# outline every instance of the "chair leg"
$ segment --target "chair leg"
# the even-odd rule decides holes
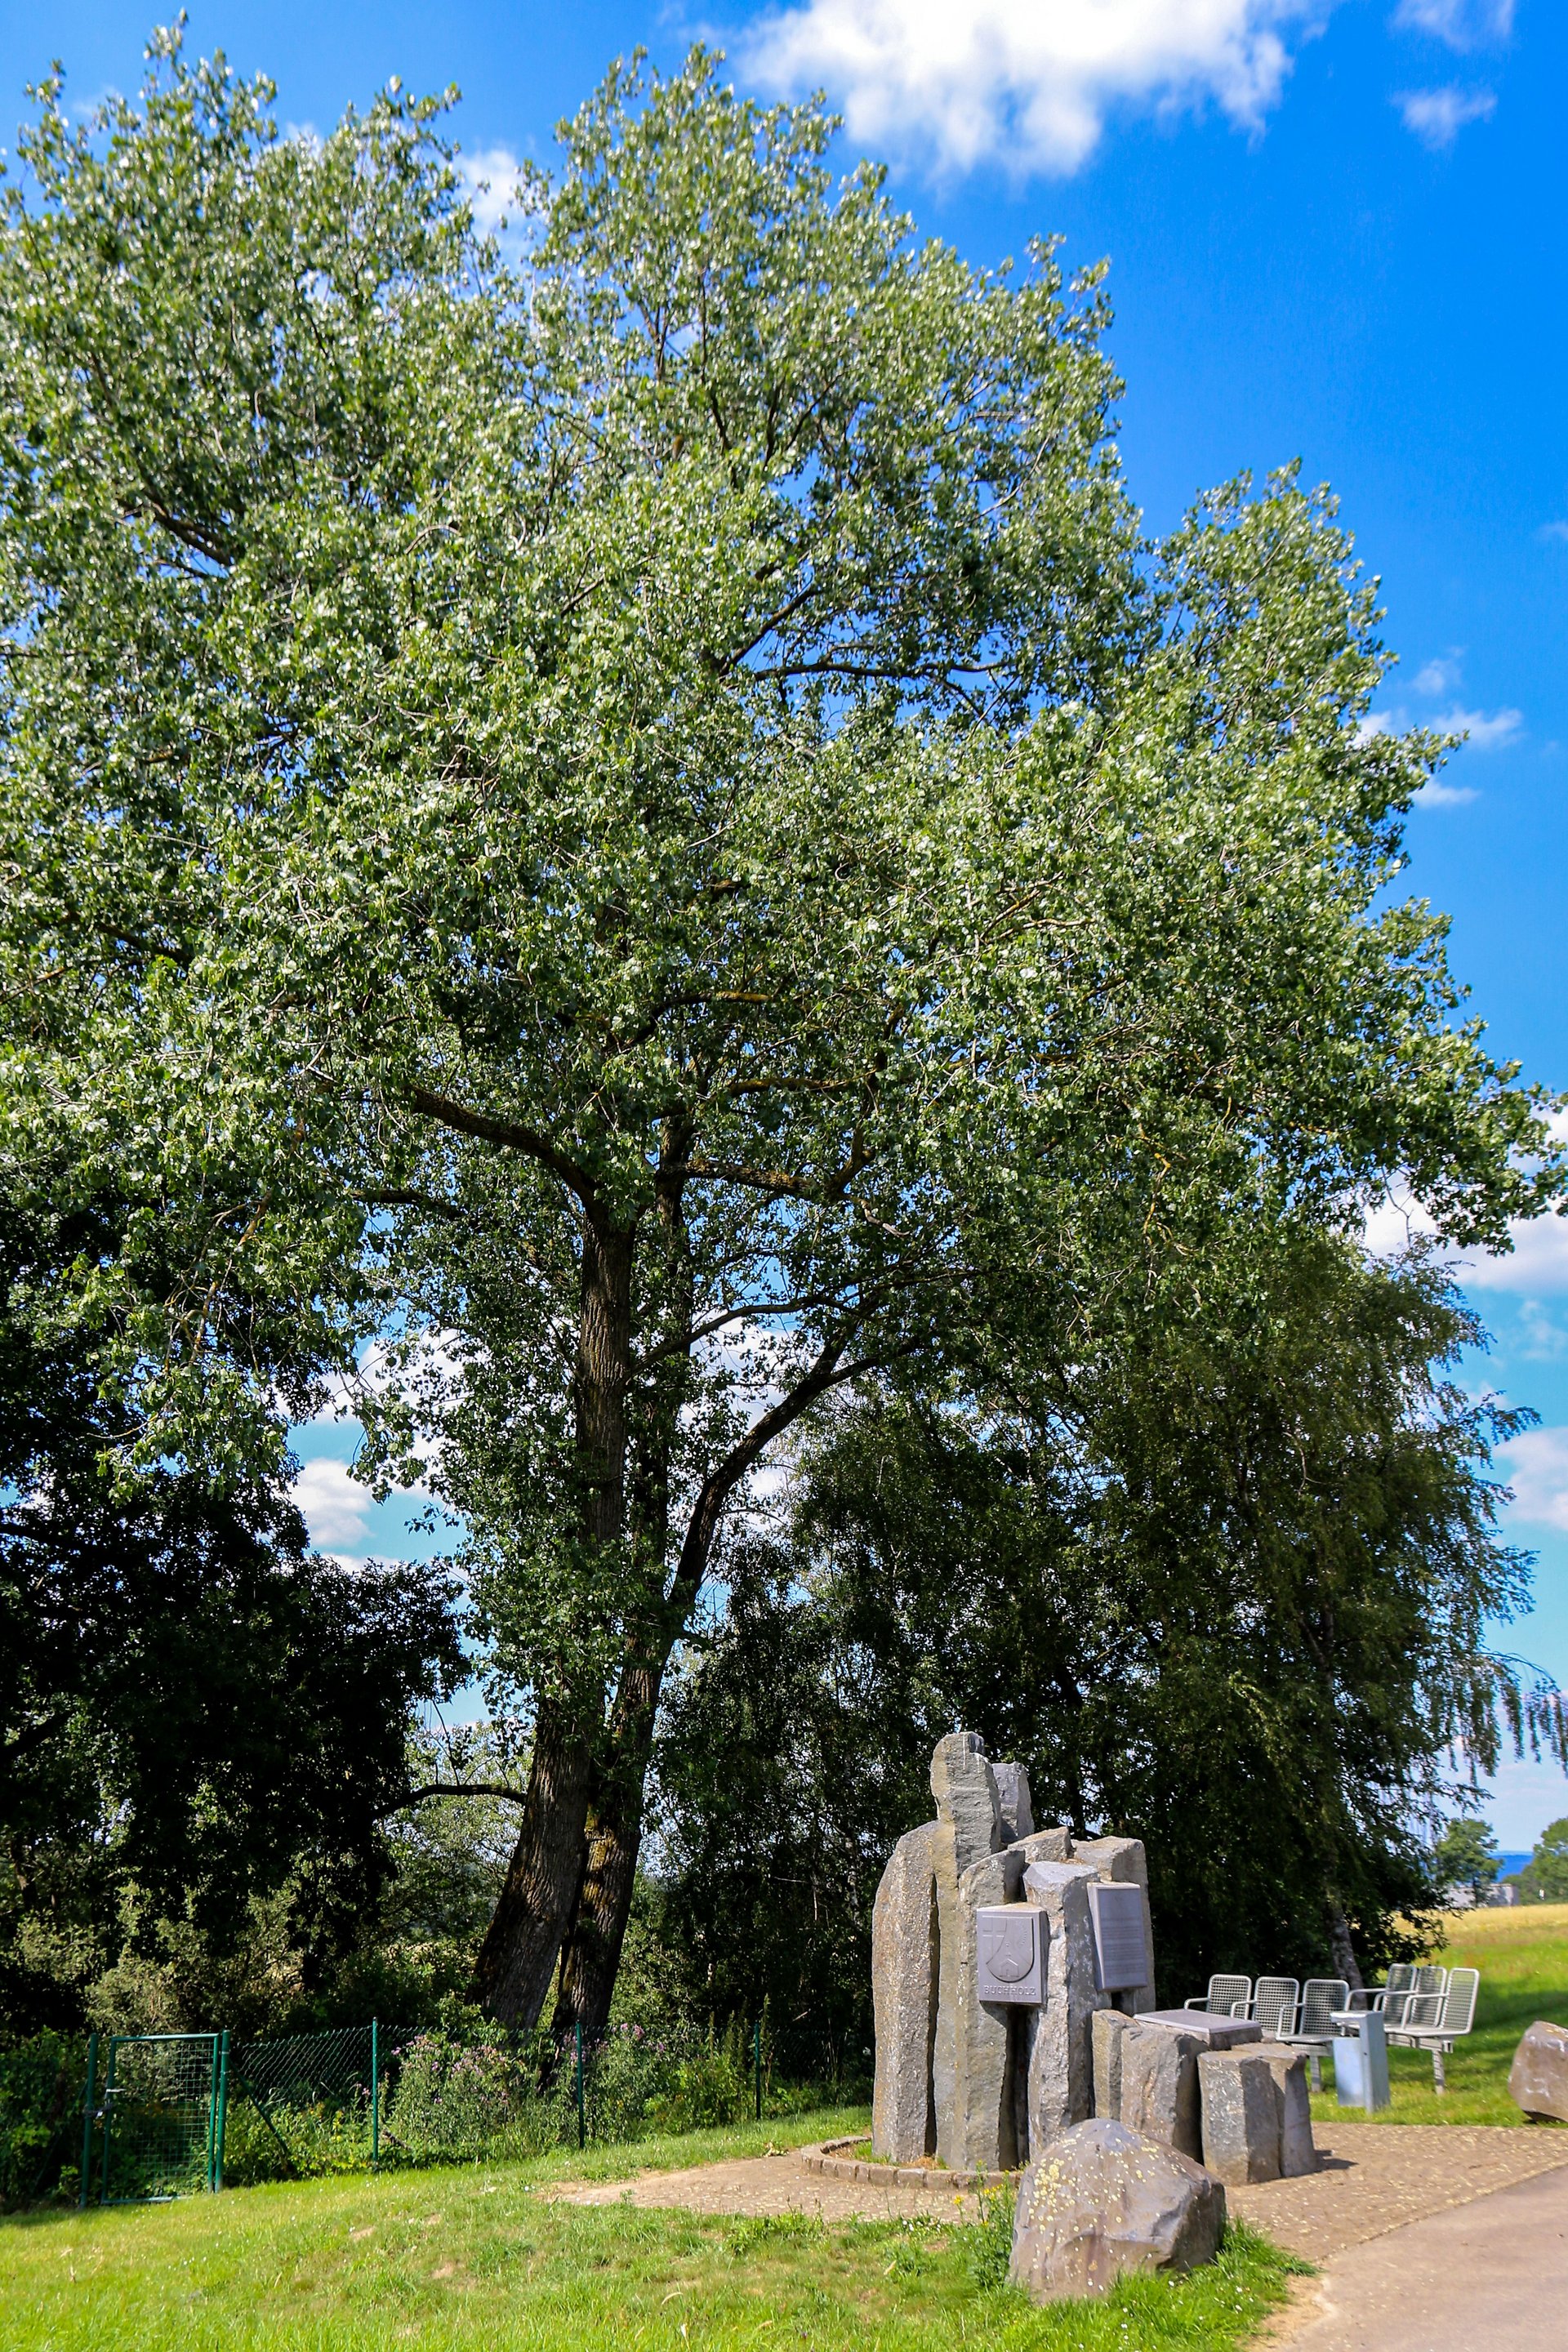
[[[1311,2090],[1315,2093],[1321,2093],[1322,2088],[1321,2058],[1316,2053],[1310,2055],[1310,2074]]]
[[[1445,2053],[1439,2049],[1435,2048],[1433,2052],[1433,2063],[1435,2091],[1440,2095],[1446,2093],[1446,2074]]]

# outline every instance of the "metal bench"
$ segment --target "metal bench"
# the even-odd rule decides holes
[[[1304,2049],[1308,2053],[1312,2089],[1321,2091],[1321,2057],[1331,2054],[1334,2038],[1333,2015],[1347,2007],[1350,1988],[1343,1979],[1308,1979],[1302,1989],[1301,1997],[1291,2016],[1283,2020],[1273,2038],[1289,2047]]]
[[[1399,2019],[1385,2028],[1390,2044],[1431,2051],[1435,2089],[1439,2095],[1446,2091],[1446,2056],[1451,2053],[1456,2040],[1472,2032],[1480,1973],[1472,1968],[1455,1968],[1451,1972],[1433,1971],[1447,1977],[1442,1991],[1415,1991],[1406,1998]]]

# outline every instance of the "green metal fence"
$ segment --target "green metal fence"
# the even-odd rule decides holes
[[[430,2163],[519,2159],[563,2144],[610,2143],[761,2117],[847,2093],[842,2053],[785,2077],[765,2020],[708,2034],[693,2030],[668,2037],[621,2024],[597,2044],[544,2034],[459,2036],[372,2022],[289,2037],[234,2039],[223,2033],[92,2038],[87,2057],[79,2201],[146,2201],[254,2183]]]
[[[96,2035],[89,2049],[85,2104],[80,2202],[87,2202],[95,2180],[99,2200],[106,2204],[162,2200],[222,2186],[226,2033],[108,2037],[101,2050]]]

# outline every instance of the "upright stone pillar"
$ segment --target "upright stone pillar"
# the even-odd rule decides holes
[[[998,1791],[1004,1844],[1012,1843],[1030,1836],[1034,1829],[1028,1778],[1026,1768],[1017,1762],[997,1761],[993,1766]]]
[[[1000,1801],[994,1774],[978,1736],[960,1730],[938,1742],[930,1774],[939,1815],[931,1841],[940,1943],[939,1995],[931,2073],[937,2155],[949,2168],[995,2168],[1011,2159],[1012,2115],[1004,2119],[1010,2031],[1006,2011],[984,2007],[977,1998],[976,1909],[1005,1902],[1016,1892],[1022,1864],[1016,1857],[1003,1861]]]
[[[876,2052],[872,2128],[873,2154],[892,2162],[914,2162],[935,2150],[934,2113],[931,2097],[931,2069],[938,1990],[938,1936],[933,1842],[938,1825],[931,1822],[907,1833],[895,1847],[879,1886],[873,1912],[871,1948]]]
[[[1143,1900],[1144,1931],[1148,1972],[1144,1987],[1117,1996],[1117,2005],[1134,2015],[1155,2008],[1154,1958],[1149,1902],[1146,1855],[1142,1842],[1132,1838],[1107,1837],[1095,1840],[1076,1842],[1072,1847],[1073,1859],[1093,1864],[1100,1877],[1118,1884],[1135,1884],[1142,1890]]]
[[[1099,1874],[1093,1866],[1076,1863],[1033,1862],[1024,1872],[1024,1897],[1042,1909],[1047,1932],[1045,2005],[1026,2012],[1020,2080],[1028,2161],[1036,2161],[1048,2144],[1075,2124],[1090,2118],[1093,2105],[1092,2015],[1110,2001],[1096,1987],[1093,1948],[1087,1887]]]

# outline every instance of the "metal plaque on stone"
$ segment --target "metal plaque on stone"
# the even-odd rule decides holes
[[[1042,1913],[1036,1906],[1020,1904],[980,1907],[976,1913],[978,1997],[982,2003],[1041,2004],[1044,1995]]]
[[[1088,1887],[1094,1941],[1097,1989],[1107,1991],[1142,1989],[1148,1981],[1148,1972],[1143,1893],[1136,1884],[1097,1882]]]

